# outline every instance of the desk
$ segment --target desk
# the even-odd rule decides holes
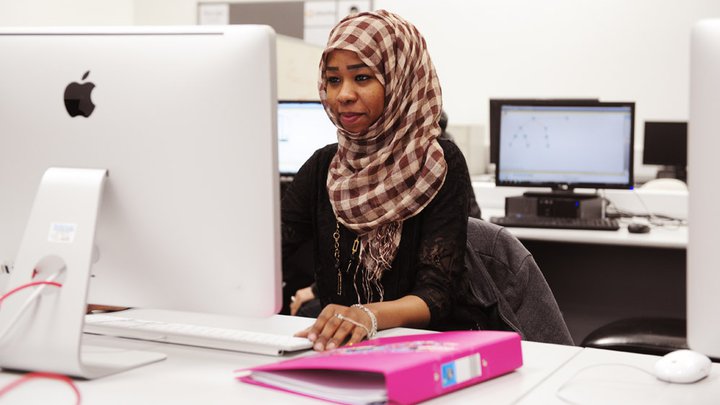
[[[623,388],[616,393],[624,400],[615,403],[657,404],[670,403],[700,404],[707,400],[720,398],[720,364],[714,364],[711,376],[699,383],[691,385],[667,385],[631,369],[596,368],[574,378],[576,372],[591,364],[622,363],[650,369],[658,357],[531,342],[522,342],[524,365],[517,371],[426,402],[430,404],[463,404],[472,403],[495,404],[534,404],[561,403],[555,394],[560,386],[570,379],[578,382],[562,392],[568,395],[594,396],[606,393],[608,381]],[[169,355],[167,360],[118,374],[91,381],[77,381],[85,405],[200,404],[324,404],[325,402],[238,382],[233,377],[233,370],[279,360],[274,357],[97,336],[87,336],[88,343],[110,346],[112,350],[141,350],[160,351]],[[23,404],[50,403],[59,405],[75,403],[73,393],[66,385],[47,380],[37,380],[20,387],[3,398],[3,404]],[[0,384],[4,385],[16,378],[18,374],[1,372]],[[381,332],[386,335],[410,333],[414,330],[397,329]],[[647,394],[662,387],[662,394]],[[679,402],[667,402],[671,399],[683,399]]]
[[[661,381],[641,370],[651,371],[657,360],[656,356],[592,349],[584,349],[538,387],[517,403],[521,405],[552,404],[564,405],[571,404],[595,405],[606,404],[639,404],[672,405],[688,404],[697,405],[714,405],[720,403],[720,364],[714,363],[710,375],[706,378],[693,384],[672,384]]]
[[[554,229],[507,227],[508,231],[521,240],[529,240],[553,242],[594,244],[620,246],[629,246],[671,249],[686,249],[688,239],[688,226],[664,227],[655,227],[647,234],[633,234],[628,232],[626,226],[621,221],[621,229],[613,231]],[[504,209],[482,209],[483,219],[488,220],[493,216],[504,216]]]
[[[425,403],[430,404],[455,404],[459,405],[472,404],[514,404],[525,394],[530,392],[543,383],[543,381],[584,349],[574,346],[568,346],[522,341],[522,346],[524,366],[514,372],[486,382],[436,398]]]
[[[507,230],[521,240],[535,258],[554,294],[575,342],[579,343],[594,329],[618,319],[633,317],[671,317],[684,319],[686,311],[686,288],[685,273],[688,226],[653,228],[648,234],[630,234],[624,226],[617,231],[574,230],[508,227]],[[488,193],[521,193],[505,187],[482,189],[485,200],[492,208],[486,208],[480,201],[484,218],[504,215],[504,209],[491,206],[498,203],[496,194],[488,200]],[[670,199],[676,205],[683,206],[676,195],[670,194]],[[675,208],[675,213],[682,217],[682,208]],[[659,211],[663,211],[662,204],[656,203]]]
[[[531,342],[522,342],[524,365],[514,372],[426,402],[430,404],[466,404],[470,403],[499,404],[565,404],[556,395],[559,387],[572,379],[562,394],[573,399],[583,398],[582,404],[605,403],[664,404],[703,404],[720,398],[720,364],[713,364],[712,373],[708,379],[692,385],[665,384],[652,377],[630,368],[604,366],[576,373],[589,365],[616,363],[634,365],[650,370],[658,357]],[[325,404],[325,402],[238,382],[233,377],[233,370],[279,360],[274,357],[230,352],[148,342],[94,336],[89,339],[92,344],[112,345],[113,350],[152,350],[168,353],[168,360],[92,381],[77,381],[85,405],[200,404],[208,405],[233,403],[252,404]],[[20,387],[3,398],[3,404],[23,404],[50,403],[60,405],[74,403],[74,395],[66,385],[52,381],[38,380]],[[18,374],[3,372],[0,376],[0,384],[4,385],[16,378]],[[610,401],[586,402],[597,399],[616,399]]]
[[[325,402],[238,382],[233,377],[233,370],[278,361],[276,357],[241,353],[98,336],[85,336],[89,344],[109,346],[114,350],[146,350],[166,353],[169,358],[160,362],[92,381],[75,381],[83,396],[83,405],[88,405],[197,404],[327,404]],[[517,371],[501,377],[436,399],[427,403],[466,404],[482,398],[485,404],[511,404],[541,383],[582,349],[577,347],[527,342],[522,342],[525,365]],[[68,386],[53,381],[37,380],[22,386],[2,398],[3,405],[10,404],[52,403],[58,405],[74,403],[74,395]],[[424,331],[399,328],[381,332],[381,336],[415,333]],[[288,331],[296,331],[298,322],[296,318],[277,316],[286,323]],[[0,376],[0,385],[4,385],[16,378],[18,374],[2,372]]]
[[[608,199],[616,208],[626,212],[645,214],[649,211],[655,214],[660,214],[683,219],[687,219],[688,209],[688,190],[663,190],[639,188],[632,190],[601,190],[600,194]],[[494,182],[482,181],[473,181],[472,185],[478,203],[483,211],[488,210],[504,210],[505,198],[509,196],[516,196],[521,195],[526,191],[539,191],[535,189],[516,187],[496,187]],[[577,189],[578,193],[593,193],[597,190]]]

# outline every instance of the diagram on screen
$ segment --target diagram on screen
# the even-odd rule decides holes
[[[513,132],[508,143],[508,147],[523,147],[528,148],[545,146],[544,147],[549,149],[550,145],[548,126],[543,123],[538,121],[537,117],[533,116],[527,121],[519,125]]]

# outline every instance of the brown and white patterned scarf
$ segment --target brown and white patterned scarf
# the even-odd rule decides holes
[[[443,185],[448,168],[442,150],[436,139],[440,133],[439,122],[442,106],[440,85],[423,38],[415,26],[398,16],[384,10],[358,14],[342,20],[332,31],[320,63],[319,93],[328,115],[338,128],[338,150],[330,165],[327,181],[327,187],[334,212],[339,222],[360,235],[360,263],[366,268],[365,283],[369,282],[377,288],[382,301],[383,292],[379,282],[383,272],[391,267],[399,246],[403,221],[420,213],[431,201]],[[363,133],[351,133],[344,130],[328,107],[324,77],[325,62],[329,52],[338,49],[353,51],[370,67],[385,89],[385,108],[382,116]]]

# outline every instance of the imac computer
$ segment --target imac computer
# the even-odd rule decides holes
[[[690,94],[688,152],[688,181],[689,193],[687,267],[687,335],[689,348],[720,359],[720,271],[717,260],[717,249],[720,242],[720,217],[717,206],[720,201],[720,188],[718,184],[718,157],[720,147],[720,19],[699,21],[693,28],[691,43],[690,74]]]
[[[545,100],[503,105],[501,109],[496,174],[496,183],[500,186],[547,187],[558,192],[570,191],[576,188],[609,188],[628,189],[633,187],[633,154],[634,102],[597,102],[578,105],[561,101],[550,102]]]
[[[337,128],[330,120],[323,106],[320,101],[298,101],[280,100],[278,104],[278,149],[279,171],[282,176],[292,177],[316,150],[329,144],[337,142]]]
[[[644,130],[643,164],[650,165],[658,165],[662,166],[658,171],[657,178],[675,178],[686,182],[687,175],[687,122],[672,122],[646,121]]]
[[[0,128],[0,260],[10,271],[6,292],[38,281],[45,290],[33,299],[36,288],[25,288],[5,299],[0,312],[0,368],[49,371],[88,378],[109,374],[130,366],[158,360],[152,357],[122,355],[123,359],[102,358],[102,352],[85,353],[80,349],[86,303],[231,315],[264,317],[277,313],[281,304],[281,276],[278,173],[276,126],[277,117],[275,32],[267,26],[240,25],[209,27],[142,27],[35,29],[5,29],[0,32]]]

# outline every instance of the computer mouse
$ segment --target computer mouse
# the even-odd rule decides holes
[[[659,359],[655,364],[654,370],[657,378],[664,381],[674,383],[692,383],[704,378],[709,374],[712,362],[708,357],[701,353],[690,350],[677,350],[667,354]]]
[[[647,224],[635,223],[630,223],[627,228],[629,233],[648,233],[650,230],[650,226],[646,225]]]

